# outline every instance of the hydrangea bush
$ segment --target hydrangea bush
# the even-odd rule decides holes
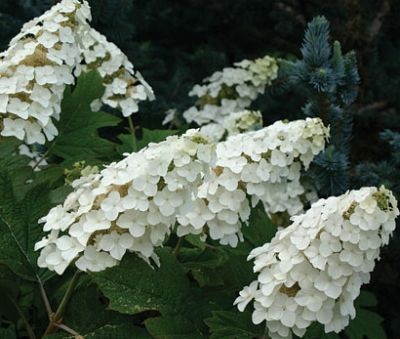
[[[163,122],[171,125],[169,129],[149,130],[133,121],[132,114],[139,112],[139,102],[154,100],[153,91],[121,50],[90,26],[91,10],[87,1],[63,0],[42,15],[26,24],[0,57],[0,338],[11,338],[224,338],[319,338],[380,339],[386,337],[380,316],[374,312],[376,297],[361,286],[370,282],[382,246],[387,245],[394,230],[399,212],[394,194],[382,185],[360,187],[348,178],[356,172],[350,166],[348,148],[351,138],[351,120],[347,112],[356,95],[358,72],[354,53],[342,54],[339,42],[329,43],[329,25],[323,17],[317,17],[307,26],[301,60],[287,60],[270,56],[241,61],[205,79],[202,85],[195,85],[190,93],[198,100],[182,113],[184,122],[179,130],[172,130],[179,113],[172,107]],[[268,88],[283,91],[300,84],[307,97],[302,119],[288,121],[285,116],[266,127],[262,118],[269,113],[253,109],[256,99],[261,100]]]

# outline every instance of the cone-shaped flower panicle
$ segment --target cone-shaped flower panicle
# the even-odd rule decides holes
[[[198,99],[195,105],[186,110],[183,115],[188,124],[193,122],[205,129],[205,134],[211,134],[216,140],[220,140],[223,135],[224,127],[224,119],[233,113],[240,112],[250,107],[251,103],[256,100],[259,95],[264,93],[266,86],[271,84],[273,80],[277,78],[278,70],[277,60],[267,55],[267,56],[253,60],[245,60],[235,63],[233,67],[225,68],[221,71],[216,72],[204,80],[202,85],[195,85],[189,95],[197,97]]]
[[[46,140],[52,140],[58,133],[53,121],[59,119],[65,86],[74,84],[76,76],[83,70],[94,68],[99,69],[106,88],[105,94],[93,107],[105,104],[121,109],[125,116],[137,112],[137,102],[153,97],[151,89],[141,77],[139,73],[135,73],[132,65],[125,56],[114,44],[107,42],[106,38],[92,29],[88,23],[91,19],[90,7],[86,1],[70,0],[63,0],[39,17],[25,24],[19,34],[11,40],[9,48],[0,54],[0,136],[12,136],[24,141],[28,144],[44,144]]]
[[[340,196],[319,200],[304,214],[292,217],[293,223],[288,227],[277,232],[271,242],[253,250],[248,259],[254,259],[254,271],[258,273],[258,279],[242,290],[235,303],[242,312],[249,302],[254,301],[254,308],[252,319],[255,325],[265,321],[272,339],[292,338],[292,332],[301,338],[313,321],[323,324],[326,332],[340,332],[355,315],[354,301],[359,294],[361,285],[370,281],[370,273],[374,270],[375,261],[379,259],[380,247],[387,244],[395,226],[395,219],[399,214],[396,201],[392,193],[384,188],[365,187],[358,190],[350,191]]]
[[[134,70],[132,63],[128,60],[127,56],[114,44],[107,41],[107,38],[92,28],[82,37],[82,63],[77,68],[75,72],[76,75],[83,71],[94,69],[98,71],[103,79],[103,83],[105,87],[104,95],[96,101],[92,103],[92,110],[96,111],[100,109],[102,104],[119,109],[125,117],[129,116],[139,111],[138,105],[140,101],[155,99],[152,89],[143,78],[139,72]]]

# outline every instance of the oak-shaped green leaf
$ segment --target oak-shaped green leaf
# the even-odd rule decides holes
[[[135,255],[126,255],[119,265],[101,272],[93,274],[93,278],[100,289],[109,300],[109,308],[125,314],[134,314],[146,311],[157,311],[164,315],[169,316],[179,314],[183,314],[197,303],[193,297],[190,284],[184,270],[168,248],[157,250],[161,264],[160,268],[153,268]]]
[[[115,144],[99,136],[98,128],[113,126],[117,125],[121,120],[115,116],[104,112],[92,112],[90,105],[94,100],[100,98],[104,92],[101,78],[97,71],[90,71],[92,72],[82,74],[78,79],[76,86],[66,88],[63,99],[60,120],[56,124],[59,134],[54,140],[48,144],[48,153],[72,161],[81,160],[96,159],[107,160],[115,148]]]
[[[76,332],[82,337],[86,339],[152,339],[153,337],[147,333],[145,329],[126,323],[127,324],[115,325],[110,325],[108,324],[100,327],[90,332]],[[65,332],[60,331],[56,333],[45,337],[47,339],[75,339],[80,337],[70,335]]]
[[[39,270],[36,264],[38,253],[34,251],[34,244],[43,237],[42,228],[38,223],[38,219],[47,213],[50,206],[48,195],[48,187],[45,185],[36,186],[31,190],[21,199],[17,199],[14,190],[10,176],[4,172],[0,172],[0,263],[9,267],[9,269],[22,278],[33,281],[37,281],[40,277],[44,279],[51,276],[47,270]]]
[[[202,335],[193,323],[182,316],[166,316],[164,317],[157,317],[146,319],[145,324],[146,328],[153,338],[158,339],[200,339],[204,337]]]
[[[74,294],[68,305],[68,306],[62,322],[85,338],[102,339],[109,339],[113,338],[124,339],[146,339],[151,337],[144,328],[134,325],[133,320],[131,316],[121,314],[107,309],[102,296],[93,284],[89,286],[83,283]],[[71,336],[60,331],[54,335],[48,337],[50,338],[71,338]]]
[[[254,325],[251,320],[251,314],[248,312],[241,313],[237,311],[236,312],[226,311],[212,311],[212,317],[205,320],[206,323],[209,327],[211,335],[210,338],[213,339],[235,339],[239,338],[244,339],[250,339],[260,337],[263,335],[264,329],[264,325]]]

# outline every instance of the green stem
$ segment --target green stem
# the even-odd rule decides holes
[[[79,333],[67,326],[63,324],[57,324],[55,325],[58,329],[59,328],[68,333],[73,335],[77,338],[82,338],[82,337]]]
[[[41,279],[37,276],[37,278],[41,295],[49,320],[50,321],[53,314],[50,304]]]
[[[179,253],[181,246],[182,248],[183,240],[184,240],[183,237],[180,237],[178,240],[176,245],[173,251],[173,253],[175,256],[176,257]]]
[[[44,152],[37,162],[36,162],[32,168],[33,172],[40,164],[48,155],[52,147],[50,145],[50,148],[45,152]]]
[[[36,337],[33,330],[23,312],[20,308],[18,304],[12,298],[8,297],[8,298],[11,302],[15,308],[22,320],[26,329],[28,337],[31,339],[36,339]]]
[[[65,293],[61,302],[54,315],[53,315],[47,328],[43,335],[43,338],[52,333],[53,333],[57,326],[60,322],[65,311],[67,305],[77,285],[80,275],[80,271],[76,271],[70,282],[70,283]]]
[[[131,116],[128,116],[129,128],[132,138],[132,147],[134,152],[138,151],[137,150],[136,137],[135,132],[135,128]]]

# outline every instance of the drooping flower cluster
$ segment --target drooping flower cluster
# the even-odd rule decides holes
[[[153,252],[155,247],[160,246],[177,221],[177,215],[188,213],[188,202],[192,201],[213,154],[213,145],[192,129],[181,137],[173,136],[158,144],[152,144],[137,153],[132,153],[118,163],[113,163],[98,174],[92,174],[73,181],[74,192],[69,195],[63,205],[56,206],[40,221],[44,223],[44,231],[52,233],[36,245],[36,250],[44,247],[38,260],[38,265],[55,271],[60,274],[79,255],[76,265],[81,270],[99,271],[117,263],[127,251],[135,252],[144,258],[156,259]]]
[[[61,104],[65,87],[74,83],[76,75],[92,66],[98,66],[106,87],[106,92],[102,99],[102,103],[115,107],[121,108],[125,116],[137,111],[137,102],[152,97],[151,89],[143,80],[139,74],[135,74],[132,65],[121,51],[89,26],[88,22],[91,18],[89,5],[86,1],[70,0],[63,0],[39,17],[25,24],[19,34],[11,40],[9,49],[0,54],[0,131],[2,136],[13,136],[30,144],[44,144],[46,140],[52,140],[58,133],[53,121],[59,119]],[[86,67],[80,67],[80,63],[86,63]]]
[[[286,208],[296,211],[302,206],[290,206],[299,202],[294,196],[304,191],[296,185],[302,163],[307,166],[313,155],[322,150],[327,132],[319,119],[307,119],[286,124],[278,122],[260,131],[241,135],[239,138],[215,145],[194,130],[189,131],[181,137],[173,136],[158,144],[152,144],[137,153],[132,153],[118,163],[113,163],[98,174],[89,174],[73,182],[74,192],[69,195],[63,205],[56,206],[40,221],[45,223],[43,230],[51,234],[36,245],[36,249],[43,248],[37,264],[41,267],[46,267],[60,273],[77,257],[76,265],[82,270],[98,271],[117,263],[127,251],[136,252],[145,259],[154,258],[154,248],[161,245],[176,223],[178,236],[189,234],[203,234],[221,242],[235,246],[241,237],[241,222],[248,222],[251,207],[245,194],[254,195],[253,200],[261,199],[270,210],[282,210]],[[288,198],[289,202],[273,208],[269,204],[270,197],[278,198]],[[271,186],[263,185],[263,181],[272,182]]]
[[[247,109],[256,98],[265,91],[265,87],[270,84],[277,77],[278,67],[276,59],[269,56],[252,60],[244,60],[233,65],[236,67],[229,67],[215,73],[203,81],[204,85],[195,85],[189,95],[198,97],[197,103],[182,114],[188,123],[194,122],[200,126],[211,124],[222,125],[225,118],[231,114]]]
[[[339,332],[349,323],[349,319],[355,317],[354,301],[359,294],[361,285],[368,282],[376,260],[379,259],[380,247],[387,244],[395,226],[395,219],[399,214],[396,201],[391,192],[384,188],[365,187],[359,190],[351,191],[340,196],[320,200],[312,205],[306,213],[292,218],[293,224],[277,233],[271,242],[253,250],[248,259],[255,259],[254,271],[258,273],[258,279],[243,289],[235,302],[241,312],[254,298],[254,309],[252,319],[256,325],[265,320],[271,339],[292,338],[292,332],[298,336],[303,336],[308,326],[315,321],[323,324],[326,332]]]
[[[80,52],[78,34],[81,25],[87,25],[86,21],[90,19],[90,12],[88,4],[70,0],[59,3],[40,17],[34,19],[24,25],[21,31],[11,42],[8,50],[0,54],[0,128],[2,136],[13,136],[30,144],[36,143],[45,144],[45,135],[49,141],[57,135],[57,131],[53,123],[53,119],[58,119],[60,112],[60,101],[63,95],[65,85],[74,84],[73,69],[80,61]]]
[[[263,121],[261,112],[257,111],[243,110],[244,111],[237,112],[227,116],[219,123],[210,123],[205,125],[200,128],[200,132],[204,135],[211,139],[215,141],[220,141],[227,138],[227,137],[246,132],[261,129],[263,125]]]

